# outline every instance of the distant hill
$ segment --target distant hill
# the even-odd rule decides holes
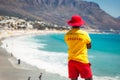
[[[33,20],[37,19],[38,20],[43,20],[48,22],[53,23],[60,25],[66,25],[66,21],[74,14],[78,14],[81,15],[86,22],[89,27],[89,28],[103,30],[112,30],[110,29],[116,30],[120,30],[120,20],[111,16],[101,9],[98,4],[91,2],[89,2],[81,0],[0,0],[0,15],[15,16],[23,18],[25,18]]]
[[[119,19],[120,21],[120,16],[116,19]]]

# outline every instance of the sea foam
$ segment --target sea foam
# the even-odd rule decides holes
[[[47,44],[42,44],[32,43],[28,41],[24,41],[24,37],[19,37],[15,38],[9,38],[2,41],[3,44],[2,45],[3,48],[7,48],[6,49],[9,53],[11,53],[18,59],[20,59],[25,62],[32,65],[37,67],[41,69],[44,69],[49,72],[61,74],[63,76],[67,76],[67,54],[63,53],[50,52],[46,51],[39,50],[38,48],[42,48]],[[6,46],[7,44],[7,47]]]

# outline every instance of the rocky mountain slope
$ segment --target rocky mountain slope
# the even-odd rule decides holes
[[[91,26],[88,28],[103,30],[112,30],[110,29],[116,30],[120,30],[120,20],[111,16],[101,9],[98,4],[91,2],[89,2],[81,0],[0,0],[0,15],[15,16],[27,19],[35,20],[35,19],[39,20],[43,20],[47,22],[54,23],[60,25],[66,25],[66,21],[74,14],[78,14],[81,15],[86,22],[88,26]]]

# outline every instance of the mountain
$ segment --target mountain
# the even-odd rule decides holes
[[[120,21],[120,16],[116,19],[119,19]]]
[[[120,20],[111,16],[101,9],[98,4],[91,2],[89,2],[81,0],[0,0],[0,15],[15,16],[22,18],[34,20],[44,20],[44,21],[60,25],[66,25],[66,21],[70,19],[70,18],[73,14],[77,14],[81,15],[86,22],[88,26],[91,26],[88,28],[103,30],[120,30]]]

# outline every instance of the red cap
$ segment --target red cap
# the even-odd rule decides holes
[[[85,21],[82,20],[81,16],[77,15],[73,15],[71,19],[72,20],[67,21],[68,25],[73,26],[80,26],[86,23],[85,22]]]

